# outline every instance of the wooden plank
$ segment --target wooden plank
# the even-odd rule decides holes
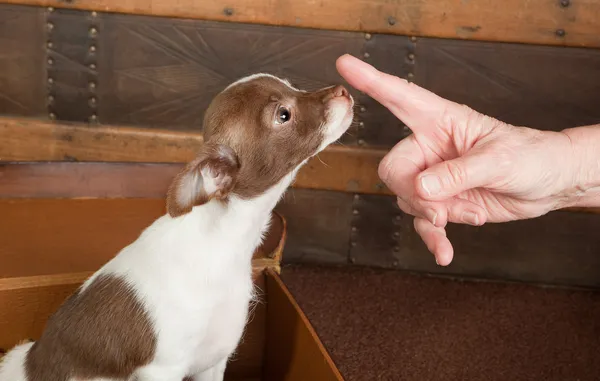
[[[36,340],[41,336],[47,320],[60,306],[87,278],[92,272],[81,273],[46,275],[7,279],[0,279],[0,353],[9,349],[18,343],[25,340]],[[226,372],[228,380],[238,380],[257,379],[261,376],[264,363],[267,322],[266,289],[264,275],[266,267],[255,267],[254,283],[259,292],[260,302],[250,308],[250,316],[240,345]]]
[[[8,199],[0,200],[0,229],[2,240],[0,247],[0,278],[8,278],[94,271],[116,255],[124,247],[136,239],[143,230],[164,213],[164,199],[24,199],[20,200]],[[276,220],[268,233],[268,237],[263,244],[256,252],[254,258],[256,266],[269,266],[278,269],[287,229],[283,220]]]
[[[139,1],[135,0],[91,0],[82,2],[58,0],[3,0],[7,3],[57,7],[83,10],[223,21],[338,30],[494,41],[505,41],[538,44],[600,47],[599,30],[600,4],[593,0],[559,2],[552,0],[533,0],[526,3],[516,0],[467,2],[459,0],[426,2],[411,0],[390,1],[386,0],[311,2],[300,2],[275,4],[265,1],[232,0],[226,3],[218,2],[199,2],[191,0],[180,0],[176,2],[160,0]]]
[[[278,205],[276,211],[287,219],[288,236],[285,249],[284,263],[305,262],[310,262],[334,264],[346,264],[349,246],[352,194],[314,190],[294,189],[289,191]]]
[[[453,224],[448,225],[447,234],[455,249],[454,261],[447,267],[438,266],[413,227],[413,218],[397,211],[393,197],[366,195],[355,205],[359,213],[352,225],[358,228],[353,237],[355,244],[350,252],[357,264],[461,277],[470,277],[567,286],[600,287],[600,215],[596,214],[559,211],[534,219],[497,224],[487,224],[481,227]]]
[[[57,9],[47,13],[47,27],[48,53],[47,69],[49,100],[48,110],[52,118],[68,121],[85,122],[92,120],[92,116],[97,114],[97,64],[98,44],[95,37],[96,33],[91,32],[92,28],[96,30],[101,29],[97,22],[97,18],[91,16],[89,12],[82,12],[65,9]]]
[[[359,33],[320,31],[244,24],[115,15],[102,15],[97,18],[103,26],[97,37],[103,47],[98,51],[100,87],[99,117],[100,123],[195,131],[201,131],[204,113],[214,96],[231,83],[246,75],[264,72],[286,78],[295,85],[309,91],[344,82],[335,69],[335,60],[344,53],[359,54],[365,38]],[[356,134],[348,133],[342,140],[346,145],[356,141]],[[358,92],[349,88],[353,95],[358,96]]]
[[[43,116],[47,115],[46,106],[45,43],[44,10],[40,8],[34,8],[21,6],[1,5],[0,11],[0,114],[20,116]]]
[[[277,274],[267,269],[266,273],[267,299],[267,324],[264,381],[303,381],[308,380],[331,381],[343,381],[343,378],[306,316],[282,281]]]
[[[130,162],[147,163],[151,162],[170,163],[183,163],[192,160],[202,143],[202,135],[198,133],[129,128],[116,126],[91,128],[76,124],[58,124],[29,119],[20,119],[0,118],[0,161],[75,161]],[[337,190],[366,193],[381,193],[384,187],[377,174],[377,168],[386,151],[374,149],[360,149],[342,146],[331,146],[306,164],[297,176],[294,186],[302,188]]]
[[[468,105],[480,112],[490,115],[508,123],[540,129],[557,131],[566,128],[600,123],[600,104],[597,93],[600,88],[600,49],[563,48],[475,42],[471,41],[452,41],[437,39],[419,39],[416,43],[416,53],[415,82],[445,98]]]

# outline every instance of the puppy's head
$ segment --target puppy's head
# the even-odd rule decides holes
[[[175,217],[189,212],[193,206],[200,205],[213,198],[226,200],[231,194],[247,199],[259,196],[293,172],[307,160],[341,137],[352,123],[354,101],[343,86],[332,86],[313,92],[308,92],[296,89],[286,81],[270,75],[261,74],[244,78],[232,84],[215,97],[205,113],[204,122],[204,143],[198,155],[175,179],[170,188],[167,200],[168,213]]]

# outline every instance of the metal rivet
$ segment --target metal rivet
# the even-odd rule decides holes
[[[565,8],[570,6],[570,1],[568,0],[561,0],[560,3],[561,7]]]
[[[363,106],[360,107],[360,112],[364,112],[362,113],[366,112],[366,108]]]
[[[359,213],[359,211],[355,209],[354,208],[353,213],[354,215],[358,215]]]
[[[357,231],[357,227],[354,226],[351,228],[352,232],[356,232]]]
[[[90,98],[89,102],[88,102],[91,107],[95,107],[97,103],[97,101],[95,97],[91,97],[93,98]]]
[[[355,262],[355,258],[354,257],[350,257],[349,259],[350,263],[354,264]]]
[[[49,117],[51,120],[55,120],[56,119],[56,115],[53,113],[49,113]]]
[[[356,242],[351,242],[351,246],[354,247],[357,245]]]
[[[417,37],[416,36],[412,36],[410,39],[412,43],[413,41],[413,43],[417,41]]]
[[[357,194],[354,195],[354,200],[357,201],[360,199],[360,196]]]
[[[556,30],[556,35],[560,37],[564,37],[566,34],[565,30],[563,29],[560,29]]]
[[[92,11],[91,14],[91,16],[95,18],[96,16],[97,18],[97,12],[96,11]]]
[[[364,145],[365,143],[366,142],[362,139],[359,139],[358,142],[359,145]]]
[[[409,53],[408,55],[408,59],[411,61],[412,61],[416,58],[415,57],[414,53]]]
[[[359,122],[359,126],[360,128],[364,128],[364,122],[360,121],[362,122]]]
[[[90,28],[89,33],[90,37],[96,37],[98,33],[97,29],[95,27],[91,27],[93,28]]]
[[[395,221],[401,221],[401,216],[396,216],[395,219]]]
[[[54,82],[53,78],[49,77],[47,80],[49,84],[53,84]]]
[[[52,31],[54,27],[55,26],[51,23],[47,23],[47,29],[50,31]]]
[[[394,252],[399,252],[400,251],[400,247],[399,246],[395,246],[394,248]]]
[[[414,74],[412,73],[408,73],[407,76],[407,78],[411,79],[414,78]]]
[[[50,65],[53,65],[54,62],[52,58],[48,58],[47,62],[49,66]]]
[[[410,130],[411,129],[407,126],[405,124],[402,128],[404,132],[409,132]]]
[[[54,101],[54,97],[51,95],[49,95],[48,98],[48,103],[52,103]]]
[[[224,14],[227,16],[232,16],[234,12],[235,11],[231,8],[225,8],[224,10]]]
[[[96,47],[97,46],[94,45],[90,46],[89,51],[93,53],[94,52],[96,51]]]
[[[97,122],[97,118],[96,114],[92,114],[89,119],[90,122]]]
[[[364,58],[369,58],[370,56],[371,55],[367,52],[364,53]]]
[[[365,35],[365,39],[368,40],[369,40],[373,37],[372,36],[370,33],[366,33]]]
[[[89,66],[89,67],[91,70],[95,70],[96,69],[96,65],[93,63],[92,62]]]
[[[48,41],[47,44],[47,48],[51,49],[53,47],[53,43],[50,41]]]
[[[54,8],[53,7],[49,7],[47,8],[48,12],[53,12],[54,10]]]
[[[398,238],[400,235],[400,233],[398,232],[394,232],[393,235],[394,238]]]
[[[95,90],[96,86],[96,83],[94,82],[90,82],[88,86],[90,90],[93,90],[91,91]]]
[[[396,267],[399,266],[399,262],[396,260],[394,260],[392,264],[395,268]]]
[[[388,17],[388,21],[387,19],[389,25],[392,26],[396,24],[396,19],[392,16]]]

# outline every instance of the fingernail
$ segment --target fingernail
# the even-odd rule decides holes
[[[479,225],[479,218],[477,214],[472,212],[464,212],[462,216],[463,223],[464,222],[473,225]]]
[[[427,175],[429,176],[424,176],[421,180],[421,185],[427,194],[430,196],[438,194],[441,190],[441,183],[438,177],[433,175]]]
[[[435,261],[438,266],[440,265],[438,261],[437,257],[435,257]]]
[[[429,209],[425,211],[426,215],[426,216],[430,222],[434,225],[436,225],[437,217],[438,216],[436,212],[432,209]]]

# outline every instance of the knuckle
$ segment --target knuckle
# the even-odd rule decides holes
[[[448,174],[448,179],[451,184],[457,185],[461,185],[467,182],[466,176],[466,172],[462,166],[455,162],[450,161],[445,163],[446,170]]]

